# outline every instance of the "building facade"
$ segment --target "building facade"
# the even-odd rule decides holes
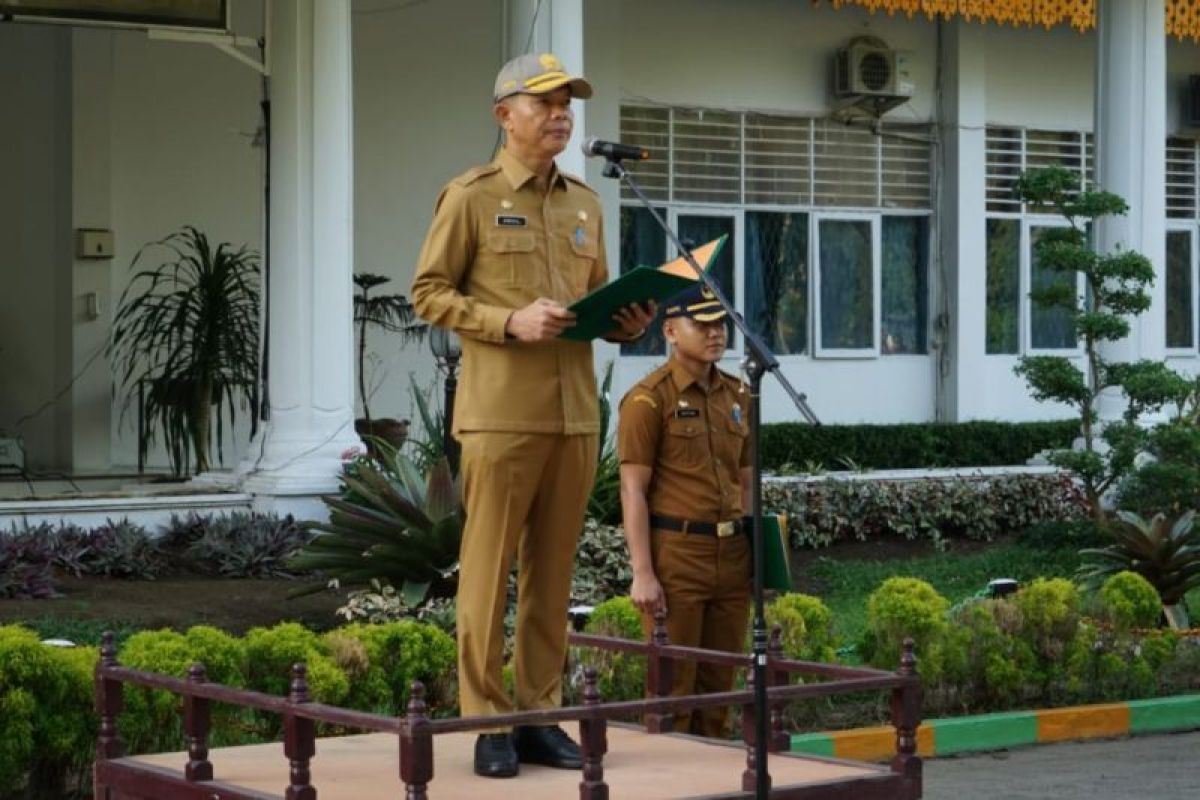
[[[1187,373],[1199,368],[1200,119],[1191,114],[1200,4],[1191,0],[998,0],[982,3],[921,0],[503,0],[234,0],[231,27],[240,38],[266,40],[265,52],[241,51],[266,66],[269,77],[203,39],[64,25],[0,23],[0,75],[0,106],[13,124],[0,127],[0,241],[0,438],[19,439],[28,468],[83,473],[127,469],[136,463],[137,432],[121,411],[105,346],[113,313],[139,246],[191,223],[217,240],[251,244],[270,256],[266,308],[269,414],[253,442],[246,414],[228,434],[226,481],[253,493],[267,509],[333,489],[342,452],[356,444],[351,274],[358,271],[390,276],[389,290],[406,292],[437,190],[454,174],[490,159],[497,142],[490,101],[491,79],[504,59],[526,50],[552,50],[596,85],[596,98],[577,105],[576,139],[593,136],[642,144],[653,154],[631,172],[683,237],[700,242],[726,232],[731,241],[715,271],[747,321],[778,352],[783,370],[826,423],[1066,417],[1067,409],[1034,402],[1012,368],[1021,354],[1081,354],[1059,319],[1030,305],[1028,290],[1052,277],[1035,262],[1032,245],[1057,219],[1020,205],[1010,189],[1023,168],[1055,163],[1129,200],[1131,213],[1096,230],[1100,247],[1137,249],[1156,264],[1154,304],[1113,356],[1163,359]],[[585,176],[603,196],[611,271],[667,259],[667,243],[639,202],[571,144],[562,166]],[[896,52],[905,98],[877,119],[853,114],[831,88],[834,54],[856,42]],[[429,389],[437,379],[427,348],[372,334],[370,368],[375,413],[413,417],[411,387]],[[635,348],[597,347],[597,365],[615,362],[614,394],[633,384],[662,358],[661,341],[652,337]],[[114,231],[113,259],[77,259],[71,234],[82,227]],[[766,421],[800,419],[770,377],[763,383]],[[270,195],[262,105],[270,100]],[[743,347],[735,336],[724,367],[736,371]]]

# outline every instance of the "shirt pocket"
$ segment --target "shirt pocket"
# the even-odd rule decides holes
[[[569,270],[569,285],[572,291],[577,297],[587,293],[589,280],[599,255],[599,249],[596,231],[583,228],[578,228],[583,231],[582,237],[574,232],[569,238],[569,244],[571,255]]]
[[[670,417],[668,421],[663,439],[665,462],[675,468],[694,469],[703,467],[709,459],[707,429],[707,422],[703,417],[681,418]]]
[[[534,233],[530,231],[492,230],[487,235],[487,256],[482,266],[489,276],[505,287],[515,288],[540,289],[543,285],[542,267],[534,256],[536,245]]]
[[[749,433],[748,426],[744,420],[736,420],[731,416],[726,419],[723,425],[716,426],[720,437],[720,451],[717,455],[735,475],[739,468],[742,453],[746,445]]]

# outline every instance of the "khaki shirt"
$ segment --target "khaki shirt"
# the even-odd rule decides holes
[[[599,432],[599,415],[591,343],[558,339],[528,344],[505,337],[505,326],[510,314],[544,296],[567,306],[608,279],[599,198],[578,178],[552,169],[548,192],[539,188],[536,175],[503,149],[493,163],[472,169],[451,181],[439,196],[431,225],[420,255],[411,291],[416,313],[432,324],[450,328],[463,338],[463,372],[455,403],[453,432],[498,431],[577,434]]]
[[[750,465],[748,438],[749,394],[736,378],[714,369],[715,379],[707,392],[673,359],[636,384],[621,401],[618,428],[618,452],[621,463],[647,466],[653,469],[647,500],[650,513],[691,521],[716,522],[738,519],[743,515],[740,469]]]

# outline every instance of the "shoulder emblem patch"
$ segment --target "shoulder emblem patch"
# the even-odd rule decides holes
[[[642,394],[637,394],[632,397],[632,402],[640,402],[648,404],[653,408],[657,409],[658,405],[656,401],[648,395]]]

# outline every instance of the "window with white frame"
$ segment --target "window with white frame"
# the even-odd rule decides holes
[[[820,357],[856,357],[927,352],[931,133],[928,124],[886,124],[881,135],[823,119],[719,110],[626,106],[621,109],[621,139],[648,148],[651,159],[626,166],[658,209],[686,243],[701,244],[726,232],[731,238],[712,272],[752,328],[779,354],[808,354]],[[667,260],[668,240],[647,210],[622,186],[620,269]],[[625,354],[662,355],[666,349],[656,323],[643,341],[622,347]],[[742,344],[731,336],[730,347],[736,351]]]
[[[1173,355],[1196,355],[1198,351],[1198,321],[1197,238],[1197,229],[1200,219],[1200,175],[1197,169],[1200,140],[1169,136],[1166,148],[1166,208],[1165,319],[1167,352]]]
[[[1042,307],[1031,300],[1030,292],[1064,281],[1074,281],[1077,293],[1082,291],[1082,278],[1069,276],[1041,266],[1036,254],[1036,244],[1046,229],[1065,225],[1058,214],[1022,202],[1014,192],[1016,180],[1027,170],[1058,164],[1076,173],[1085,189],[1094,182],[1093,140],[1090,133],[991,127],[986,130],[986,281],[985,352],[989,354],[1058,353],[1079,352],[1067,309]]]

